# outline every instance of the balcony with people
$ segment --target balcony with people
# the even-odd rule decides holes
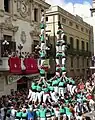
[[[1,48],[0,63],[0,71],[9,71],[10,69],[9,63],[9,59],[15,58],[14,59],[14,61],[16,57],[17,58],[20,60],[21,64],[21,69],[24,70],[25,69],[24,60],[27,58],[31,58],[31,61],[33,58],[36,62],[38,58],[38,56],[39,56],[37,51],[35,49],[35,51],[31,53],[27,52],[22,52],[23,45],[22,47],[21,43],[18,47],[18,50],[16,50],[16,43],[12,41],[8,41],[4,40],[6,41],[1,41]]]

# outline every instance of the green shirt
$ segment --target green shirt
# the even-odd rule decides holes
[[[69,83],[70,82],[73,84],[75,84],[75,81],[73,79],[69,79]]]
[[[64,107],[66,111],[66,115],[71,115],[73,113],[70,112],[70,108],[66,107]]]
[[[65,113],[65,109],[61,107],[60,108],[60,113],[63,114]]]
[[[40,114],[38,110],[36,112],[36,116],[39,117],[40,115],[38,114]]]
[[[37,87],[37,91],[41,91],[41,88],[38,84]]]
[[[54,87],[53,86],[49,86],[49,90],[52,91],[54,90]]]
[[[58,78],[52,82],[53,87],[54,85],[58,85],[59,81],[60,83],[60,78]]]
[[[46,111],[48,111],[44,108],[45,109],[41,109],[40,108],[39,113],[40,118],[46,118]]]
[[[35,90],[37,89],[37,87],[35,83],[33,81],[32,85],[32,89]]]
[[[54,116],[55,114],[54,110],[52,108],[51,110],[51,115]]]
[[[64,82],[62,81],[59,82],[59,87],[63,87],[64,86]]]
[[[22,116],[22,112],[21,111],[17,111],[16,113],[16,117],[17,117],[21,118]]]
[[[49,92],[49,89],[46,87],[41,89],[45,92]]]
[[[23,113],[25,112],[22,112],[22,118],[26,118],[27,116],[27,112]]]

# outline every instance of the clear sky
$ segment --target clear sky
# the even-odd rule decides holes
[[[90,8],[92,8],[92,0],[45,0],[46,2],[54,6],[55,5],[57,5],[61,7],[72,14],[76,15],[74,14],[76,14],[82,17],[87,18],[91,16]]]
[[[70,2],[73,3],[78,3],[83,4],[83,2],[87,2],[92,3],[92,0],[65,0],[65,4],[66,3]],[[63,1],[64,1],[64,0],[63,0]]]

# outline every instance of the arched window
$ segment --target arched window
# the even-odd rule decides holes
[[[10,0],[4,0],[4,8],[5,12],[10,12]]]
[[[73,37],[70,37],[70,48],[73,49],[74,40]]]
[[[34,10],[34,21],[37,22],[38,20],[38,9],[36,7]]]
[[[74,59],[75,58],[71,57],[71,68],[73,68],[73,67],[74,63],[73,65],[74,61]]]
[[[80,40],[76,39],[76,49],[79,50],[79,41]]]
[[[67,36],[65,34],[63,37],[63,41],[64,39],[67,44]]]
[[[81,41],[82,50],[85,50],[85,45],[84,41]]]

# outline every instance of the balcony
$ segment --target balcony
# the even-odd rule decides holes
[[[9,69],[8,61],[8,57],[1,57],[0,60],[0,71],[8,71]]]
[[[10,58],[7,57],[1,57],[0,60],[0,71],[9,71],[8,59]],[[25,70],[25,66],[23,64],[23,59],[21,59],[21,66],[22,70]]]
[[[70,55],[77,56],[75,55],[87,57],[91,57],[91,52],[89,51],[82,50],[78,50],[73,48],[69,48],[71,49],[68,49],[66,53],[68,55]]]

